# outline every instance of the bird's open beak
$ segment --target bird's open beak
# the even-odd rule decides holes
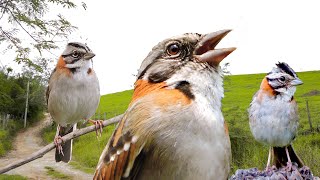
[[[84,56],[85,61],[86,60],[89,60],[93,58],[95,55],[95,54],[91,52],[87,52]]]
[[[194,51],[194,55],[199,61],[208,63],[212,66],[216,66],[226,57],[236,49],[235,47],[230,48],[214,49],[219,42],[232,30],[221,30],[216,32],[215,32],[205,35],[200,41],[196,47]]]
[[[290,84],[294,86],[302,85],[303,83],[303,81],[297,77],[293,80],[292,80]]]

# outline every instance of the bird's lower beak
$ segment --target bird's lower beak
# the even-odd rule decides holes
[[[296,86],[304,84],[303,83],[303,81],[301,79],[297,78],[295,79],[292,81],[291,80],[291,85]]]
[[[199,61],[208,63],[212,66],[216,66],[226,57],[236,49],[235,47],[230,48],[214,49],[219,42],[232,30],[221,30],[216,32],[215,32],[205,35],[200,41],[196,47],[194,51],[194,55]]]
[[[86,60],[89,60],[93,58],[95,55],[95,54],[91,52],[87,52],[84,56],[85,61]]]

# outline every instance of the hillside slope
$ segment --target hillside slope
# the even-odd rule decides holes
[[[265,74],[251,74],[249,75],[234,75],[225,77],[225,97],[223,100],[223,113],[229,127],[230,136],[232,143],[232,151],[233,155],[232,170],[254,167],[261,169],[265,167],[267,161],[268,147],[262,145],[254,140],[249,128],[247,109],[255,92],[259,89],[261,81]],[[319,132],[311,132],[308,121],[308,117],[306,109],[306,99],[308,101],[313,128],[320,128],[320,71],[311,71],[309,72],[298,72],[298,76],[303,80],[304,84],[298,87],[295,97],[299,106],[300,122],[299,134],[293,145],[300,156],[311,169],[315,175],[320,176],[320,136]],[[87,167],[91,173],[93,172],[102,151],[114,127],[114,126],[107,128],[102,137],[97,140],[94,133],[83,136],[76,140],[74,147],[74,156],[75,164],[80,167]],[[120,92],[102,96],[96,117],[98,119],[109,118],[122,113],[125,111],[131,99],[132,90]]]

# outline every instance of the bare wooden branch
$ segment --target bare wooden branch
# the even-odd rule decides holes
[[[28,158],[22,159],[18,161],[8,165],[7,166],[0,169],[0,174],[4,173],[23,165],[30,162],[34,160],[42,157],[47,153],[53,149],[55,148],[55,144],[52,142],[36,152],[30,155]],[[77,130],[62,137],[62,141],[66,142],[65,141],[73,139],[96,130],[95,129],[95,125],[94,125],[80,129]],[[120,121],[123,116],[123,114],[104,121],[103,122],[103,127],[105,127],[109,125],[114,124]]]

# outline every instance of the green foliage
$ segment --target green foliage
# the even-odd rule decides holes
[[[41,135],[43,139],[46,143],[50,143],[53,142],[54,136],[55,138],[56,130],[56,126],[58,126],[54,123],[50,126],[48,126],[44,128],[41,132]]]
[[[28,178],[18,175],[12,175],[0,174],[0,180],[27,180]]]
[[[45,98],[44,96],[46,88],[42,83],[42,78],[35,76],[33,78],[29,78],[30,76],[24,73],[17,76],[9,76],[5,74],[4,70],[0,68],[0,114],[9,114],[17,119],[21,119],[24,115],[26,100],[27,89],[27,85],[28,81],[30,82],[29,91],[29,95],[28,114],[27,119],[28,117],[29,122],[36,119],[39,119],[39,115],[40,117],[45,108]]]
[[[23,123],[18,121],[10,120],[7,125],[6,129],[0,129],[0,157],[5,155],[8,151],[12,149],[12,145],[13,139],[16,133],[23,127]]]
[[[52,5],[69,9],[77,7],[76,3],[69,0],[4,0],[0,2],[0,44],[4,42],[7,44],[7,50],[14,50],[16,54],[16,58],[14,59],[18,64],[22,63],[30,67],[30,66],[34,67],[38,71],[44,71],[43,67],[31,58],[29,56],[31,51],[38,51],[41,57],[43,51],[47,51],[58,48],[56,45],[56,41],[66,40],[69,34],[76,29],[67,19],[60,14],[57,13],[55,19],[47,19],[45,15],[49,12],[50,7]],[[25,43],[25,37],[22,41],[18,35],[22,33],[30,38],[29,39],[34,43]],[[87,9],[86,5],[83,1],[81,4],[84,9]]]
[[[53,168],[48,166],[46,166],[45,169],[47,170],[47,174],[55,179],[71,180],[72,178],[72,177],[61,173],[57,171]]]
[[[97,116],[96,114],[95,118],[99,119],[98,115],[102,120],[104,117],[104,113],[106,114],[106,118],[110,118],[123,113],[127,108],[131,99],[133,92],[132,90],[126,90],[126,91],[109,94],[102,96],[101,97],[99,106],[96,112]]]
[[[4,154],[8,151],[7,150],[11,149],[11,144],[9,139],[10,135],[9,137],[9,132],[4,130],[0,130],[0,157],[4,155],[6,155]]]
[[[80,137],[75,141],[73,148],[73,153],[74,161],[76,161],[78,165],[79,166],[83,167],[87,167],[89,169],[85,172],[93,173],[95,169],[99,159],[99,157],[102,151],[106,145],[108,141],[108,140],[112,133],[115,126],[112,125],[108,127],[103,129],[103,133],[101,137],[97,138],[95,133],[90,133]]]
[[[22,128],[24,124],[22,120],[24,116],[26,101],[27,82],[30,81],[29,96],[29,100],[27,121],[27,125],[28,125],[42,118],[45,107],[45,101],[44,96],[45,86],[41,82],[42,78],[35,76],[32,78],[27,77],[25,73],[21,74],[17,76],[9,76],[9,72],[7,68],[7,74],[4,69],[0,67],[0,117],[1,119],[8,114],[10,114],[10,118],[6,124],[0,122],[0,156],[6,155],[4,154],[12,148],[12,143],[14,135]]]

